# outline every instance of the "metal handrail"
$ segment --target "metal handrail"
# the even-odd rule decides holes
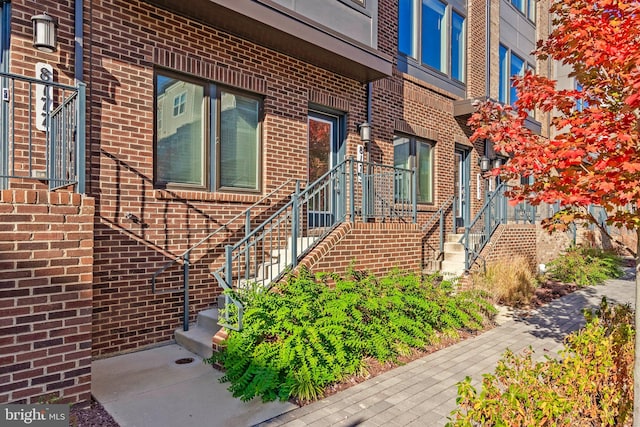
[[[80,83],[75,87],[48,80],[43,80],[0,71],[1,94],[0,151],[0,188],[8,187],[9,179],[33,179],[47,182],[50,190],[73,185],[77,193],[85,193],[86,84]],[[27,109],[26,133],[20,135],[16,135],[16,129],[23,129],[15,123],[23,108]],[[42,103],[43,121],[33,113],[35,103]],[[26,153],[17,164],[17,153]],[[37,97],[38,91],[42,92],[42,97]],[[59,104],[54,109],[54,103]]]
[[[336,227],[350,218],[353,222],[357,214],[354,200],[358,199],[362,204],[359,214],[362,218],[401,219],[408,216],[416,223],[415,170],[402,169],[391,166],[358,161],[351,158],[341,162],[305,188],[301,189],[301,182],[297,182],[296,191],[285,205],[234,245],[227,245],[225,249],[226,257],[225,265],[212,273],[225,292],[225,308],[219,321],[220,326],[235,330],[242,329],[243,306],[238,291],[257,285],[266,290],[289,270],[296,267],[298,259],[310,250]],[[236,311],[231,313],[230,304],[235,305]],[[394,206],[394,209],[379,209],[384,207]],[[410,188],[398,187],[407,184]],[[362,192],[357,194],[356,187]]]
[[[444,241],[445,237],[444,226],[444,215],[447,210],[452,206],[455,211],[455,204],[456,198],[455,194],[448,198],[432,216],[427,220],[425,224],[422,228],[422,232],[425,233],[429,231],[438,220],[439,222],[439,251],[441,255],[444,250]],[[453,216],[453,228],[455,233],[455,213],[451,216]]]
[[[275,194],[295,180],[291,178],[264,196],[240,213],[233,217],[217,229],[210,233],[173,260],[169,262],[152,274],[152,293],[156,294],[184,292],[184,306],[183,329],[188,332],[189,326],[189,297],[188,293],[189,287],[189,276],[190,256],[191,252],[206,242],[219,233],[224,230],[228,230],[229,225],[244,216],[247,224],[250,222],[250,213],[252,209],[261,204],[267,199]],[[183,285],[182,289],[174,289],[157,291],[156,286],[156,280],[158,276],[177,263],[183,260]],[[245,230],[249,226],[245,225]]]
[[[470,223],[465,227],[465,231],[459,242],[464,246],[465,252],[465,270],[468,271],[490,239],[491,235],[497,229],[498,225],[505,222],[506,218],[504,214],[504,209],[500,209],[497,204],[499,200],[504,202],[504,192],[507,186],[503,183],[498,186],[494,192],[490,194],[481,208]],[[492,210],[495,210],[495,214]]]

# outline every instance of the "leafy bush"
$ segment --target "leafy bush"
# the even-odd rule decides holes
[[[538,285],[537,281],[531,266],[525,257],[521,256],[516,256],[507,260],[501,260],[487,266],[486,272],[477,272],[472,275],[472,279],[473,287],[484,290],[490,294],[495,302],[511,306],[518,306],[528,304],[533,296]]]
[[[597,314],[587,313],[587,324],[584,329],[569,336],[560,359],[548,359],[534,363],[531,350],[519,356],[507,351],[493,375],[484,375],[482,390],[479,395],[468,377],[458,385],[458,409],[452,412],[452,420],[447,426],[491,425],[496,426],[558,426],[629,425],[632,414],[633,392],[632,388],[633,350],[635,332],[632,328],[633,315],[629,306],[618,305],[611,308],[604,299]]]
[[[572,247],[564,254],[554,260],[547,265],[549,277],[567,283],[574,283],[579,286],[586,286],[598,284],[610,278],[620,277],[622,275],[621,264],[621,259],[616,255],[596,248],[576,247]]]
[[[496,311],[479,293],[470,291],[453,294],[451,285],[446,282],[437,285],[414,276],[395,272],[379,280],[373,277],[352,273],[348,280],[334,275],[311,275],[303,270],[298,276],[289,278],[287,283],[270,292],[257,292],[240,296],[246,303],[243,331],[230,333],[223,351],[214,355],[211,361],[221,363],[227,372],[221,380],[231,382],[229,389],[235,396],[247,401],[259,395],[265,401],[294,398],[301,400],[314,400],[321,396],[326,387],[349,376],[366,373],[365,358],[372,357],[382,362],[395,360],[399,355],[409,355],[413,349],[423,348],[438,339],[438,331],[454,336],[460,328],[481,329],[486,317]],[[325,284],[330,279],[336,284],[332,287]]]

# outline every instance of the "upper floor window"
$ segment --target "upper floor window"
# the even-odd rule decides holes
[[[417,178],[417,203],[433,203],[433,157],[432,155],[433,147],[432,143],[414,137],[402,136],[394,136],[394,166],[400,168],[409,169],[416,168]],[[410,200],[410,184],[408,175],[403,182],[397,182],[395,190],[397,200]]]
[[[210,190],[214,189],[259,190],[260,153],[261,145],[260,129],[261,99],[254,95],[242,93],[205,81],[190,78],[169,72],[162,71],[156,74],[156,116],[154,159],[155,184],[161,186],[172,185]]]
[[[398,48],[400,52],[415,59],[420,63],[445,74],[456,81],[465,82],[465,16],[460,13],[449,4],[438,0],[399,0]]]
[[[501,44],[499,48],[499,101],[505,104],[509,104],[513,105],[517,99],[517,94],[516,90],[511,84],[512,77],[517,76],[524,76],[526,69],[534,70],[532,66],[528,64],[520,57],[514,53],[508,48]]]
[[[512,5],[527,17],[527,18],[533,22],[535,22],[536,16],[536,0],[511,0]]]

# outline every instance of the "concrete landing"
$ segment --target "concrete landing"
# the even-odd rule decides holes
[[[232,427],[251,426],[272,418],[296,408],[294,404],[275,402],[264,404],[258,398],[246,403],[233,397],[227,389],[229,383],[221,384],[218,380],[222,377],[222,373],[203,363],[201,359],[177,345],[173,344],[142,351],[94,361],[92,365],[92,392],[95,397],[122,427],[206,426],[213,427]],[[185,364],[175,364],[176,360],[189,357],[194,358],[193,362]]]

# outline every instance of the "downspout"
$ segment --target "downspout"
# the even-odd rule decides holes
[[[491,0],[486,0],[486,71],[485,69],[486,75],[485,95],[488,100],[491,96],[490,92],[491,88],[491,65],[490,61],[491,45]]]
[[[75,12],[74,37],[75,41],[74,64],[74,71],[76,83],[83,82],[83,43],[84,45],[83,34],[83,0],[75,0]]]
[[[373,87],[371,82],[368,81],[366,91],[366,122],[372,125],[372,91]],[[371,141],[368,141],[366,149],[366,162],[371,162]],[[370,138],[373,139],[373,136]]]

